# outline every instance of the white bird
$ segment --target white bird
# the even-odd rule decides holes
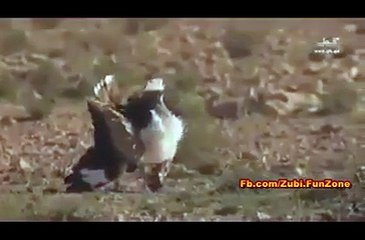
[[[136,170],[138,165],[141,164],[146,188],[151,191],[157,191],[163,186],[163,182],[169,171],[179,145],[183,137],[186,126],[181,118],[172,112],[166,105],[164,99],[165,86],[162,78],[156,78],[148,81],[143,90],[130,96],[125,104],[121,104],[117,85],[112,75],[108,75],[94,87],[94,93],[98,100],[88,100],[88,107],[94,126],[94,146],[89,148],[73,169],[73,173],[65,178],[65,182],[68,186],[67,192],[91,191],[107,184],[117,179],[125,170],[130,171]]]

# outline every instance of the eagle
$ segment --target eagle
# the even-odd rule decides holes
[[[78,192],[93,191],[109,185],[119,178],[123,173],[141,170],[144,184],[146,190],[154,192],[158,191],[163,185],[164,180],[168,174],[180,143],[186,129],[186,125],[181,116],[167,107],[164,98],[165,85],[163,79],[155,78],[148,81],[142,89],[128,96],[126,101],[122,101],[118,86],[113,75],[108,75],[93,87],[95,97],[87,100],[87,107],[90,114],[94,131],[94,143],[71,169],[72,173],[65,177],[64,181],[67,186],[66,192]]]

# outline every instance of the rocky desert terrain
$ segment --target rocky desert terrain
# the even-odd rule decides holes
[[[0,19],[0,220],[113,221],[327,221],[365,220],[365,159],[365,81],[365,20],[361,19]],[[187,123],[188,129],[164,188],[158,193],[125,192],[122,180],[119,191],[76,194],[64,194],[63,179],[72,166],[92,143],[92,127],[85,100],[92,95],[92,86],[107,74],[114,74],[125,97],[153,77],[163,77],[167,85],[166,100],[179,109]],[[351,180],[352,189],[239,189],[239,178],[259,179],[299,178]],[[338,53],[315,53],[318,42],[338,37]]]

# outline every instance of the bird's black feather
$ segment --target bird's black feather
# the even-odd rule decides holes
[[[147,127],[150,122],[152,117],[150,111],[151,110],[155,109],[157,104],[160,103],[160,99],[163,93],[162,91],[145,91],[135,95],[128,98],[127,104],[118,106],[118,110],[132,123],[132,125],[136,132],[138,132],[142,129]]]
[[[94,146],[89,148],[72,170],[74,172],[65,178],[65,183],[69,185],[67,192],[82,191],[87,191],[92,190],[92,186],[90,186],[82,180],[82,176],[80,172],[82,169],[95,170],[104,170],[106,178],[110,181],[112,181],[119,177],[124,170],[133,171],[137,168],[138,161],[142,152],[143,147],[139,142],[135,140],[134,136],[129,133],[121,122],[121,115],[119,115],[107,106],[103,106],[100,102],[90,100],[87,102],[92,121],[94,128]]]

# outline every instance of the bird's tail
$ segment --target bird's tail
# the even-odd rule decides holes
[[[121,100],[121,96],[118,85],[115,79],[114,75],[108,75],[103,79],[102,79],[94,86],[93,91],[96,98],[103,103],[116,105],[120,104]]]

